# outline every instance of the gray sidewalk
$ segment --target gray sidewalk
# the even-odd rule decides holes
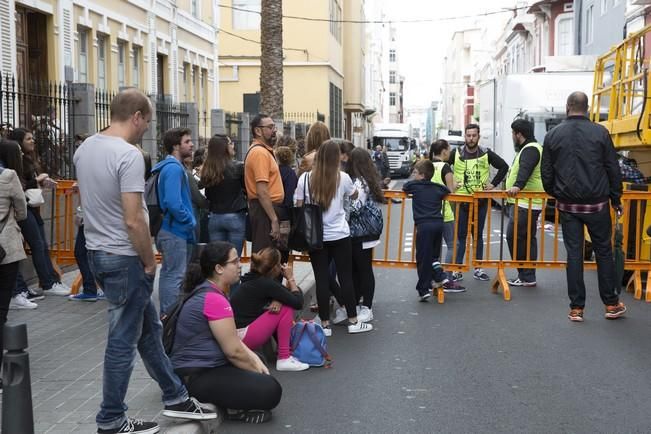
[[[10,310],[8,320],[10,324],[27,323],[32,387],[35,433],[59,434],[96,432],[95,417],[101,401],[103,359],[107,333],[107,303],[102,301],[94,303],[69,301],[66,297],[49,296],[44,300],[37,302],[39,306],[36,310]],[[163,407],[159,387],[148,375],[139,357],[132,375],[126,402],[129,408],[128,415],[139,419],[159,421],[162,433],[187,434],[215,432],[219,422],[203,423],[178,423],[161,415]],[[306,263],[295,263],[296,282],[303,288],[313,287],[312,267]],[[65,274],[64,282],[71,284],[76,275],[76,271]],[[158,306],[156,281],[154,295],[155,302]]]

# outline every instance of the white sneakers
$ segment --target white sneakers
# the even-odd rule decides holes
[[[335,316],[333,320],[331,321],[335,324],[338,324],[342,323],[348,319],[347,313],[345,308],[344,307],[340,307],[335,310]]]
[[[373,315],[372,310],[365,306],[357,306],[357,317],[359,321],[366,322],[373,320]],[[344,322],[348,319],[346,310],[344,307],[336,309],[334,319],[331,321],[335,324],[340,324]]]
[[[45,291],[47,295],[48,294],[63,296],[67,296],[71,293],[71,288],[64,284],[60,282],[56,282],[50,289]]]
[[[39,306],[37,304],[28,300],[24,293],[20,293],[15,296],[11,298],[9,309],[15,310],[22,309],[35,309]]]
[[[292,356],[285,359],[278,359],[276,363],[276,371],[292,371],[294,372],[307,370],[310,366],[308,364],[301,362]]]
[[[373,325],[358,320],[355,324],[349,324],[348,327],[348,333],[351,334],[369,332],[373,330]]]
[[[357,311],[357,317],[358,321],[364,322],[368,322],[373,320],[373,314],[372,310],[365,306],[358,306]]]

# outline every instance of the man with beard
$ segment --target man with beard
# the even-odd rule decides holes
[[[542,147],[535,139],[532,124],[524,119],[517,119],[511,125],[513,142],[516,154],[506,180],[506,192],[510,196],[507,200],[509,220],[507,231],[507,242],[511,256],[514,260],[537,260],[537,242],[536,231],[538,218],[542,210],[543,200],[539,199],[526,200],[522,199],[516,202],[515,196],[521,191],[544,192],[541,175],[541,161]],[[536,270],[532,268],[518,268],[518,278],[508,280],[509,285],[516,286],[531,287],[536,286]],[[517,257],[514,256],[514,230],[516,213],[518,218],[517,227]],[[530,234],[529,251],[527,254],[527,241],[528,234]],[[531,218],[527,215],[531,208]]]
[[[168,156],[154,167],[153,173],[160,172],[158,183],[158,194],[160,207],[163,212],[163,221],[160,230],[156,236],[156,245],[158,250],[162,255],[162,266],[160,271],[159,282],[160,314],[164,316],[177,300],[189,260],[192,253],[192,246],[196,243],[195,236],[196,221],[193,213],[190,184],[183,162],[187,158],[192,157],[193,144],[190,130],[186,128],[172,128],[164,133],[162,140]]]
[[[455,181],[459,187],[455,193],[459,194],[472,195],[475,191],[492,190],[503,181],[508,171],[509,166],[501,157],[491,150],[479,146],[479,124],[468,124],[465,128],[465,146],[452,151],[449,158],[449,162],[453,167],[453,173]],[[461,264],[465,254],[468,226],[469,204],[459,204],[458,209],[458,230],[456,263]],[[483,234],[486,217],[489,206],[489,199],[479,200],[478,212],[478,239],[474,241],[477,259],[483,259]],[[475,268],[473,277],[478,280],[485,281],[489,280],[489,276],[480,268]],[[489,183],[490,169],[492,165],[498,172]],[[463,280],[461,272],[454,272],[453,277],[457,280]]]
[[[275,247],[282,251],[287,251],[286,240],[287,233],[281,237],[281,225],[288,226],[288,220],[287,212],[283,206],[284,192],[280,171],[273,152],[273,145],[276,139],[276,127],[272,118],[265,114],[258,114],[251,120],[250,127],[253,140],[245,159],[245,186],[247,194],[252,246],[252,252],[255,253],[267,247]]]

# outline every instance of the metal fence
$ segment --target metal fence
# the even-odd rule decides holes
[[[110,106],[112,99],[116,96],[116,92],[113,92],[101,89],[95,89],[95,113],[96,131],[99,132],[106,128],[110,125]]]
[[[225,127],[226,133],[231,139],[235,145],[236,154],[235,158],[240,161],[242,161],[246,153],[245,146],[248,145],[249,138],[240,137],[240,126],[242,123],[242,118],[241,113],[231,112],[225,112]]]
[[[208,140],[210,139],[210,131],[209,127],[210,117],[210,112],[205,110],[199,110],[197,118],[198,120],[198,131],[197,133],[199,140],[198,146],[201,148],[203,147],[207,147]]]
[[[36,150],[43,171],[48,173],[52,178],[58,179],[74,177],[74,169],[72,161],[72,156],[74,152],[73,135],[73,129],[71,123],[74,105],[74,100],[71,89],[68,84],[47,81],[25,80],[20,80],[9,74],[0,74],[0,123],[6,131],[18,127],[25,128],[33,132],[36,145]]]
[[[162,136],[164,132],[171,128],[184,127],[188,126],[189,113],[183,109],[181,105],[168,102],[164,100],[156,100],[156,125],[157,131],[156,140],[158,144],[158,160],[165,158],[166,153],[162,144]]]
[[[293,122],[307,124],[311,124],[317,121],[325,122],[325,115],[317,111],[318,112],[285,112],[283,115],[283,122]]]

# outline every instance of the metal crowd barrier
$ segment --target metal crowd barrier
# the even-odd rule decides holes
[[[517,268],[552,269],[565,269],[566,263],[558,251],[562,242],[559,211],[553,207],[553,218],[549,223],[545,219],[548,202],[553,199],[545,193],[529,192],[517,194],[515,207],[525,201],[528,206],[533,199],[541,199],[543,203],[541,217],[536,231],[538,242],[538,259],[534,261],[529,256],[532,234],[528,232],[526,243],[526,258],[522,260],[512,259],[506,245],[507,216],[496,217],[489,207],[484,228],[484,258],[478,260],[474,243],[478,233],[477,216],[475,212],[481,199],[503,205],[508,197],[504,191],[476,192],[473,196],[452,194],[447,198],[456,214],[460,205],[466,204],[469,208],[465,258],[462,264],[442,262],[446,271],[468,272],[473,268],[495,269],[496,274],[491,284],[491,291],[497,293],[501,288],[504,300],[511,300],[511,293],[506,276],[506,269]],[[642,298],[643,274],[651,269],[651,237],[643,230],[651,224],[651,212],[646,212],[647,205],[651,203],[651,192],[625,190],[622,199],[623,213],[620,219],[623,235],[623,249],[625,253],[625,268],[631,275],[626,288],[638,300]],[[385,190],[386,205],[382,206],[386,226],[379,245],[374,248],[373,262],[376,267],[415,268],[416,230],[411,214],[411,205],[408,201],[409,197],[402,191]],[[76,234],[74,219],[78,198],[72,187],[74,181],[59,181],[55,196],[51,257],[58,266],[75,265],[74,242]],[[308,255],[303,252],[291,252],[290,261],[310,262]],[[455,217],[452,258],[456,258],[457,248],[458,221]],[[645,300],[651,303],[651,279],[646,279]],[[246,242],[241,257],[244,263],[251,260]],[[584,263],[585,269],[596,269],[596,262],[587,259]],[[73,285],[73,294],[79,290],[82,277],[78,276]],[[493,232],[494,218],[500,218],[499,231]],[[516,212],[513,238],[517,240],[517,214]],[[439,302],[443,302],[443,291],[438,288]],[[514,243],[513,257],[518,257],[516,241]],[[528,210],[527,219],[531,223],[532,213]],[[613,212],[613,235],[615,232],[615,216]],[[492,244],[498,244],[498,249],[491,249]],[[441,258],[445,258],[442,247]]]

